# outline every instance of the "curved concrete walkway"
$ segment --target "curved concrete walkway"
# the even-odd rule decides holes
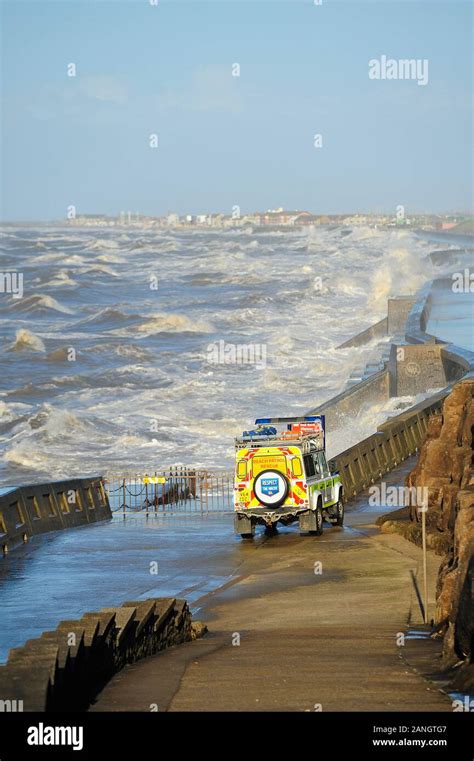
[[[344,530],[327,526],[323,537],[300,537],[296,528],[283,529],[277,536],[259,538],[242,549],[242,562],[231,581],[197,601],[199,618],[207,622],[210,632],[203,639],[177,647],[124,669],[107,685],[91,711],[213,711],[277,711],[451,711],[451,700],[434,685],[423,678],[402,659],[396,637],[422,622],[416,586],[421,586],[421,551],[397,535],[381,534],[373,524],[382,509],[372,510],[363,496],[350,505]],[[435,580],[440,558],[430,553],[429,562],[431,606],[434,602]],[[391,475],[392,483],[401,482],[406,467]]]

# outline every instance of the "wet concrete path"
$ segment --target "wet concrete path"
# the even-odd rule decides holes
[[[117,606],[130,599],[145,599],[149,597],[184,597],[194,611],[197,600],[228,583],[235,577],[250,551],[233,532],[233,515],[229,513],[210,513],[206,515],[145,515],[138,513],[129,515],[118,514],[110,521],[32,537],[30,543],[19,547],[0,560],[0,662],[6,661],[9,649],[20,645],[47,630],[54,629],[60,621],[79,618],[86,612],[109,606]],[[258,547],[268,539],[261,532],[253,546]],[[298,532],[296,527],[284,531]]]
[[[433,684],[425,680],[401,658],[396,638],[408,628],[415,629],[422,620],[415,583],[421,587],[421,551],[397,535],[381,534],[373,523],[380,510],[369,507],[365,496],[350,505],[344,530],[327,526],[322,537],[300,537],[296,528],[283,529],[275,536],[233,546],[229,554],[234,558],[235,576],[225,585],[209,591],[195,601],[201,619],[207,621],[210,632],[203,639],[177,647],[125,668],[108,684],[91,711],[148,711],[157,706],[160,711],[258,710],[331,711],[451,711],[451,700]],[[430,601],[434,605],[435,579],[440,558],[429,553]],[[392,483],[401,483],[407,464],[389,478]]]
[[[60,620],[80,618],[84,612],[96,610],[102,607],[119,605],[126,600],[153,597],[184,597],[191,603],[224,583],[236,572],[242,560],[242,547],[233,534],[232,515],[148,517],[139,514],[125,517],[116,515],[112,521],[47,534],[33,538],[30,543],[16,549],[0,561],[0,660],[5,661],[9,650],[46,630],[55,628]]]

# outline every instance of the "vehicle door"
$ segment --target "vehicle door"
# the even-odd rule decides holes
[[[325,497],[324,488],[322,484],[322,473],[321,464],[317,456],[317,452],[311,452],[304,455],[303,459],[307,484],[308,486],[308,493],[317,490],[321,495],[324,503]]]
[[[334,492],[333,480],[327,462],[325,454],[323,451],[318,451],[316,455],[318,462],[318,468],[321,475],[324,504],[325,506],[332,503],[334,500],[333,492]]]

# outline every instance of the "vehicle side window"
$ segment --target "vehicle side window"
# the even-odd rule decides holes
[[[305,473],[307,478],[316,475],[314,460],[311,454],[307,454],[303,456]]]
[[[293,457],[291,461],[291,465],[293,474],[296,478],[302,476],[302,471],[301,462],[299,457]]]
[[[314,453],[312,456],[314,460],[314,466],[316,475],[320,478],[323,476],[321,465],[319,458],[319,453]]]
[[[327,463],[326,457],[324,452],[319,452],[318,455],[319,455],[320,465],[322,471],[322,475],[329,475],[329,469]]]

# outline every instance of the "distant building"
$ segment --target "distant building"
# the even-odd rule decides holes
[[[438,230],[449,230],[457,226],[458,222],[456,221],[441,221],[437,223],[436,228]]]
[[[243,223],[245,224],[258,225],[260,224],[260,214],[256,213],[252,213],[254,214],[247,214],[243,216]]]
[[[367,215],[358,214],[354,214],[354,215],[344,218],[343,223],[346,225],[353,225],[353,226],[370,224],[371,220]]]
[[[320,224],[320,216],[312,214],[308,212],[303,212],[298,215],[295,219],[293,224],[297,226],[306,226],[311,225]]]
[[[259,215],[261,225],[277,225],[290,226],[295,224],[297,219],[301,219],[305,215],[313,216],[307,212],[295,210],[291,211],[286,211],[282,209],[276,210],[269,210]]]
[[[216,227],[218,228],[223,226],[224,215],[222,214],[213,214],[208,216],[210,221],[209,223],[211,227]]]
[[[107,215],[99,214],[79,214],[73,218],[68,220],[70,224],[81,226],[114,226],[116,223],[116,219]]]

